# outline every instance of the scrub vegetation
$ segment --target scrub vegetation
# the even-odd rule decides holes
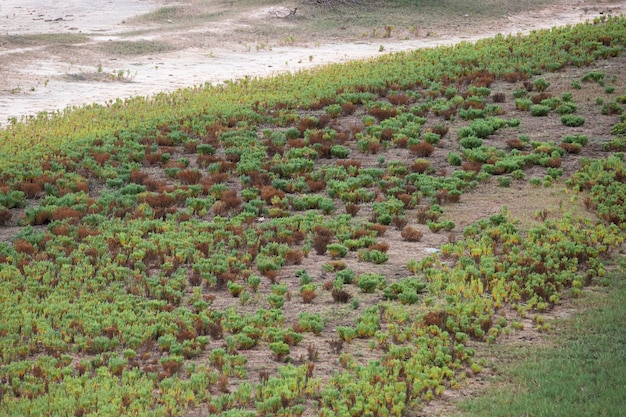
[[[263,79],[248,78],[215,86],[198,86],[173,93],[76,108],[15,122],[0,132],[0,394],[0,412],[7,415],[260,416],[399,416],[415,414],[421,406],[479,375],[484,364],[475,344],[498,344],[503,336],[519,330],[519,320],[535,315],[542,332],[550,331],[539,319],[568,298],[582,296],[595,278],[612,278],[605,263],[623,248],[626,225],[624,142],[626,122],[623,116],[625,19],[614,17],[585,24],[398,54]],[[514,214],[524,198],[515,192],[526,187],[560,195],[533,208],[533,221],[519,222]],[[464,207],[465,198],[509,188],[506,199]]]

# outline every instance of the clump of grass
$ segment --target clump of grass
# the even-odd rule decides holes
[[[174,50],[174,47],[168,43],[148,40],[141,40],[137,41],[113,41],[102,44],[101,48],[107,53],[111,54],[124,56],[127,55],[142,55],[166,52]]]
[[[34,34],[8,35],[0,36],[0,44],[6,44],[14,46],[30,46],[42,44],[49,45],[73,44],[85,42],[89,41],[89,37],[81,34],[67,33],[44,33],[40,34]]]

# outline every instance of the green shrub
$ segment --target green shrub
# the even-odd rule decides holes
[[[344,159],[348,157],[350,153],[350,149],[344,146],[340,145],[335,145],[331,147],[331,155],[336,158],[340,159]]]
[[[327,321],[321,317],[320,314],[315,314],[308,312],[301,312],[298,317],[298,323],[300,327],[304,331],[309,331],[315,334],[320,334],[323,330]]]
[[[561,121],[563,125],[571,127],[577,127],[581,126],[585,123],[585,119],[584,118],[580,116],[569,115],[565,115],[561,117]]]
[[[626,137],[619,137],[607,142],[604,146],[604,150],[606,151],[617,152],[621,152],[626,151]]]
[[[343,269],[345,270],[338,271],[335,276],[336,276],[336,279],[340,279],[342,283],[347,284],[351,284],[356,276],[356,274],[354,270],[350,269]]]
[[[497,181],[499,186],[504,187],[509,187],[510,185],[510,177],[498,177]]]
[[[605,78],[605,73],[596,71],[589,71],[591,72],[587,72],[582,78],[582,82],[594,82],[603,83]]]
[[[213,155],[215,152],[215,148],[211,145],[202,143],[197,145],[196,149],[197,153],[201,154],[202,155]]]
[[[289,345],[281,341],[277,341],[269,344],[270,349],[273,353],[276,361],[283,362],[286,360],[290,353],[290,349]]]
[[[532,100],[528,98],[520,98],[515,100],[515,104],[517,109],[522,111],[526,111],[530,109],[533,104]]]
[[[539,104],[537,105],[533,105],[530,107],[530,111],[532,116],[547,116],[549,113],[551,109],[549,106]]]
[[[483,140],[478,137],[474,136],[467,136],[469,137],[465,137],[460,140],[460,144],[463,148],[468,149],[475,149],[481,147],[483,143]]]
[[[461,155],[455,152],[449,152],[448,157],[447,159],[450,164],[456,166],[460,166],[462,163],[462,159]]]
[[[358,281],[358,285],[361,290],[365,293],[372,293],[378,288],[382,288],[386,285],[386,281],[383,275],[374,273],[366,273],[359,276]]]
[[[327,245],[327,250],[331,257],[336,258],[342,258],[346,256],[348,252],[348,248],[342,244],[338,243],[332,243]]]
[[[425,132],[421,137],[423,140],[432,145],[436,145],[440,141],[441,137],[442,136],[438,134],[433,132]]]
[[[271,307],[271,308],[278,309],[282,308],[284,304],[285,300],[284,296],[275,294],[272,293],[267,296],[267,300]]]
[[[586,146],[588,143],[588,138],[586,135],[580,134],[578,135],[566,135],[562,140],[562,142],[567,143],[574,143],[578,144],[582,146]]]
[[[565,103],[557,107],[555,111],[560,115],[570,114],[576,112],[577,110],[577,106],[572,103]]]
[[[389,259],[388,255],[384,252],[380,251],[376,249],[372,250],[365,250],[365,249],[358,252],[358,257],[362,260],[367,262],[371,262],[375,264],[381,264],[385,262]]]

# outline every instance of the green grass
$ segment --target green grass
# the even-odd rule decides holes
[[[15,35],[8,35],[0,36],[0,44],[7,44],[13,46],[24,46],[22,47],[41,45],[52,45],[73,44],[85,42],[89,41],[89,37],[81,34],[65,33],[43,33],[41,34]]]
[[[495,362],[506,362],[511,364],[502,366],[502,376],[498,378],[497,387],[478,397],[460,404],[461,416],[524,416],[543,417],[554,416],[583,417],[592,416],[597,417],[624,416],[626,401],[626,329],[623,322],[626,315],[626,282],[625,278],[626,262],[622,261],[621,267],[604,280],[606,287],[601,287],[599,292],[589,293],[576,302],[576,307],[584,310],[572,318],[557,325],[558,330],[547,338],[547,344],[540,347],[513,347],[504,345],[496,347]]]
[[[170,45],[164,42],[145,40],[141,40],[139,41],[114,41],[105,43],[100,46],[107,53],[118,55],[140,55],[167,52],[175,49]]]

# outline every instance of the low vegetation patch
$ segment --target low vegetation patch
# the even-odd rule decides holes
[[[411,415],[423,405],[480,373],[483,361],[472,344],[496,344],[530,314],[539,320],[565,297],[580,297],[596,277],[608,277],[606,263],[623,245],[626,226],[622,116],[601,114],[602,109],[586,99],[594,83],[584,80],[579,89],[556,90],[551,75],[579,79],[600,59],[618,63],[626,40],[623,18],[608,18],[588,24],[382,57],[372,61],[328,66],[315,71],[180,90],[174,93],[75,109],[14,124],[0,132],[0,293],[3,301],[0,328],[0,410],[7,415],[140,415],[161,416],[206,413],[211,416],[285,415]],[[505,206],[464,207],[464,200],[480,187],[515,188],[527,181],[534,187],[563,190],[555,211],[533,206],[534,224],[521,224]],[[491,95],[514,90],[529,96],[528,106],[506,100],[494,105]],[[472,222],[445,217],[452,206],[472,215]],[[555,97],[565,97],[573,112],[560,114]],[[605,79],[622,96],[621,73]],[[546,139],[541,123],[564,130]],[[602,122],[611,136],[594,138]],[[133,44],[128,53],[153,47]],[[520,205],[524,195],[515,195],[509,202]],[[531,106],[542,106],[533,117]]]

